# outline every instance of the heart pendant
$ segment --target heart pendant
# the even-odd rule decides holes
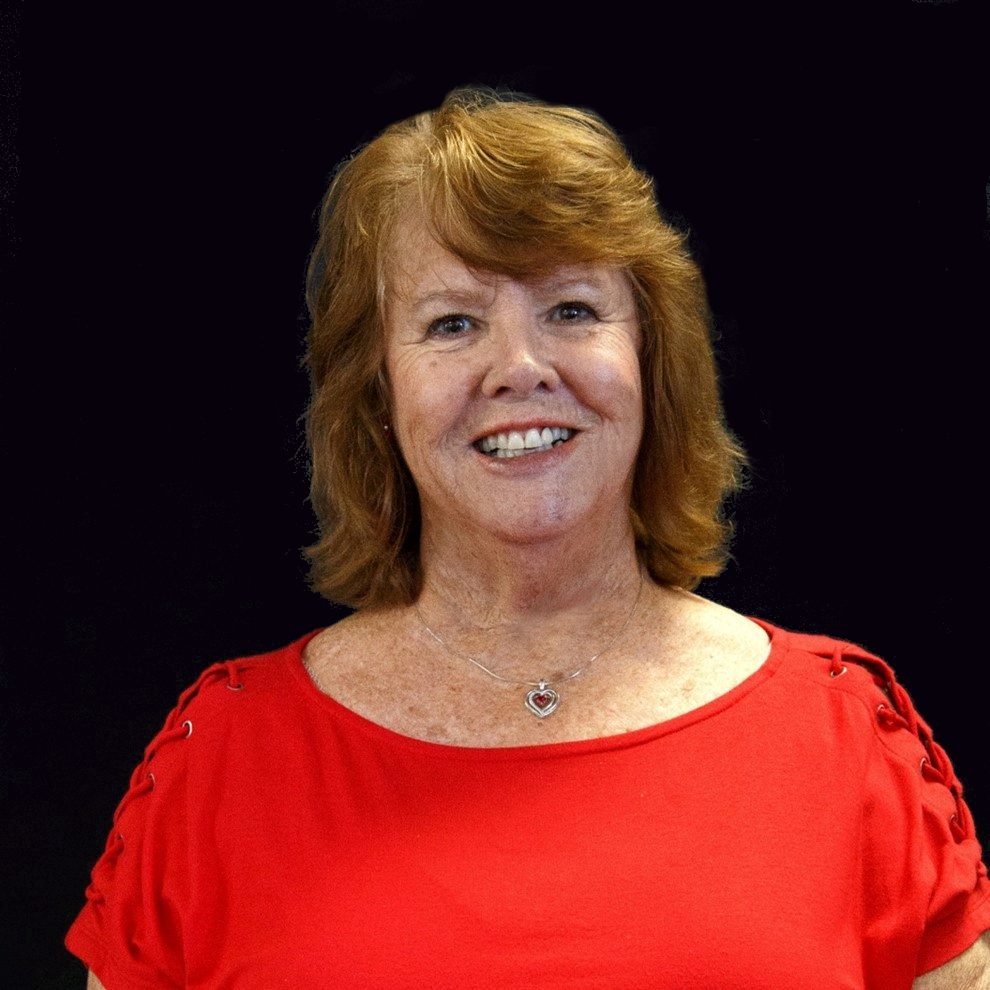
[[[541,681],[538,686],[529,692],[526,697],[526,706],[537,718],[544,718],[550,715],[557,709],[560,699],[558,693]]]

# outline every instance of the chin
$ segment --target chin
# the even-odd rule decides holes
[[[494,539],[509,543],[522,544],[538,542],[563,536],[580,525],[581,515],[573,506],[549,505],[543,504],[531,507],[519,505],[506,507],[506,511],[496,519],[485,519],[482,524]]]

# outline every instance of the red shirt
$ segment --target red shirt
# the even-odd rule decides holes
[[[594,740],[508,748],[456,747],[411,739],[366,720],[317,690],[301,662],[304,638],[277,652],[214,665],[186,691],[137,768],[66,944],[113,990],[149,987],[230,988],[566,988],[774,988],[909,988],[914,977],[957,956],[990,926],[990,889],[971,819],[948,760],[885,664],[855,646],[764,626],[773,637],[769,660],[738,687],[707,705],[654,727]]]

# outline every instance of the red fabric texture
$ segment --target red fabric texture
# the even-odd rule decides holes
[[[909,989],[914,977],[961,954],[990,924],[990,889],[972,823],[950,764],[885,663],[856,647],[763,624],[773,639],[765,666],[724,697],[658,726],[597,740],[511,748],[454,747],[414,740],[371,723],[318,691],[300,661],[308,635],[280,651],[212,666],[184,694],[134,774],[66,945],[112,990],[139,988],[490,988],[832,988]]]

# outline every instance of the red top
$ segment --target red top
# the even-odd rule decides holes
[[[151,987],[253,988],[596,988],[909,988],[914,976],[956,957],[990,926],[990,889],[972,822],[948,760],[883,662],[856,647],[762,624],[773,637],[769,660],[737,688],[701,708],[656,726],[600,739],[525,747],[469,748],[418,741],[371,723],[317,690],[300,660],[308,636],[277,652],[215,665],[184,693],[135,772],[67,944],[111,990]]]

